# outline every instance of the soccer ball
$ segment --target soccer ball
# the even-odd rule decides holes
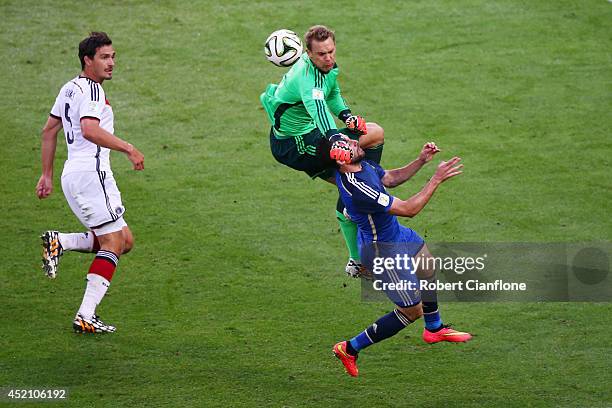
[[[300,57],[303,51],[303,47],[299,37],[295,32],[286,29],[282,29],[274,32],[267,38],[264,47],[266,58],[276,66],[285,67],[293,65]]]

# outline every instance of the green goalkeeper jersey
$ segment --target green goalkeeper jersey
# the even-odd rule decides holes
[[[305,52],[285,75],[279,84],[270,84],[260,98],[277,138],[287,138],[307,134],[317,127],[323,135],[330,135],[337,132],[337,127],[331,113],[342,119],[350,114],[350,110],[341,95],[337,80],[338,70],[337,65],[327,73],[320,71],[311,61]]]

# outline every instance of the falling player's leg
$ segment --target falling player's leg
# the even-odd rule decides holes
[[[437,298],[437,291],[435,288],[431,289],[426,285],[421,293],[423,304],[423,314],[425,323],[425,327],[422,336],[424,341],[428,343],[435,343],[443,341],[452,342],[464,342],[470,340],[472,336],[468,333],[455,330],[448,325],[443,324],[439,310]],[[424,245],[416,257],[421,259],[420,266],[415,273],[419,279],[432,283],[436,281],[435,268],[435,262],[433,262],[433,258],[426,245]]]
[[[349,340],[338,343],[333,348],[334,354],[340,359],[349,375],[357,376],[358,372],[356,364],[358,353],[362,350],[374,344],[391,337],[422,316],[423,312],[419,291],[416,285],[418,280],[410,270],[386,269],[376,275],[377,287],[382,288],[389,299],[396,305],[396,309],[380,318],[365,330]],[[398,247],[373,244],[372,248],[377,255],[386,255],[390,257],[403,254],[396,249],[404,247]],[[367,268],[372,268],[368,246],[362,248]],[[414,254],[422,243],[415,243],[418,247],[408,248],[409,254]]]
[[[359,352],[367,347],[393,336],[410,324],[422,316],[422,308],[420,303],[416,305],[407,307],[398,307],[391,312],[381,317],[364,331],[347,341],[343,341],[338,343],[333,347],[333,351],[336,356],[343,364],[347,373],[352,376],[358,376],[358,369],[356,363]]]

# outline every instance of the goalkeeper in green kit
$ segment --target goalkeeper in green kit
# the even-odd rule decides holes
[[[329,169],[318,153],[322,142],[334,134],[341,133],[358,142],[365,151],[367,159],[379,163],[382,155],[384,136],[382,127],[353,114],[342,97],[337,81],[338,68],[335,62],[335,33],[322,25],[310,27],[305,36],[306,51],[285,75],[279,84],[270,84],[260,98],[271,124],[270,139],[271,151],[277,161],[294,169],[305,172],[312,178],[318,177],[335,184],[333,169]],[[336,210],[337,218],[349,251],[349,260],[346,266],[346,273],[352,276],[358,276],[361,266],[357,243],[357,226],[345,217],[343,203],[339,198]],[[346,126],[341,129],[337,128],[334,116],[340,119]]]

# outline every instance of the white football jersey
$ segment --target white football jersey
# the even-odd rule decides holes
[[[100,84],[86,77],[78,76],[64,85],[61,89],[51,110],[50,115],[62,120],[68,151],[68,156],[64,166],[63,174],[86,171],[102,171],[111,172],[110,163],[110,149],[96,145],[83,137],[80,122],[82,118],[94,118],[100,120],[100,127],[114,135],[114,117],[112,109],[105,96],[104,90]]]

